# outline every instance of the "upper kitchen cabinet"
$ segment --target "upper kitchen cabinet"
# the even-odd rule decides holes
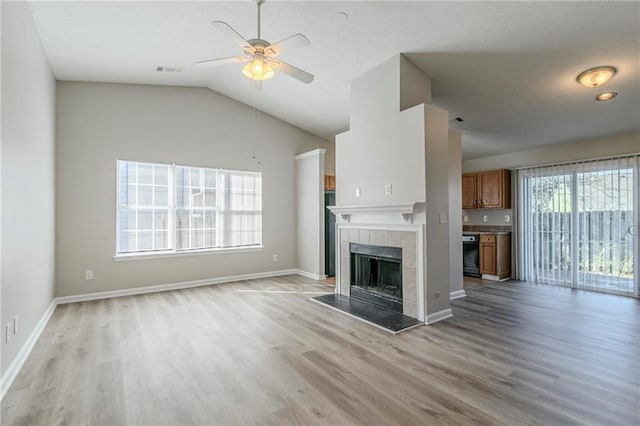
[[[511,207],[510,186],[510,170],[497,170],[483,172],[462,174],[462,209],[486,208],[507,209]]]
[[[462,209],[472,209],[477,208],[477,173],[469,173],[467,174],[463,174],[462,179]]]

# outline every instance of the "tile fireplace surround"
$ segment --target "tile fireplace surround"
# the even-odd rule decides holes
[[[350,243],[356,243],[377,246],[398,247],[402,248],[402,284],[403,314],[424,321],[423,306],[419,301],[424,291],[417,284],[421,282],[422,272],[416,259],[421,255],[418,243],[422,235],[414,225],[396,226],[392,228],[351,224],[339,226],[339,239],[340,243],[338,257],[338,292],[349,297],[350,285]]]

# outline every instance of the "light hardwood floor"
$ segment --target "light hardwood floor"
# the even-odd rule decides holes
[[[467,290],[468,297],[452,301],[455,317],[432,326],[423,326],[395,336],[308,300],[315,292],[334,291],[332,287],[296,275],[58,306],[26,364],[2,402],[2,425],[99,424],[127,425],[192,424],[431,424],[435,425],[522,424],[613,424],[640,425],[640,301],[628,298],[513,282],[493,284]]]

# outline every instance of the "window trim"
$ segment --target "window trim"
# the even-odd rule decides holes
[[[216,254],[231,253],[254,252],[262,251],[264,249],[263,242],[263,203],[260,203],[260,242],[252,245],[187,249],[176,249],[175,222],[176,207],[175,192],[176,188],[175,181],[175,167],[191,167],[209,169],[218,171],[248,173],[259,173],[262,182],[262,171],[225,169],[225,168],[195,165],[191,166],[182,164],[146,161],[117,158],[115,167],[116,171],[115,216],[115,254],[111,257],[115,261],[124,261],[153,259]],[[169,178],[168,188],[173,187],[174,191],[169,191],[168,195],[169,209],[169,242],[172,248],[165,250],[154,250],[118,253],[120,235],[119,228],[119,212],[120,206],[119,193],[120,183],[119,162],[129,162],[144,163],[154,165],[164,165],[169,166]],[[173,185],[170,183],[173,179]]]
[[[142,260],[181,257],[188,256],[205,255],[229,253],[238,253],[259,252],[264,250],[264,245],[255,245],[253,246],[242,246],[218,248],[199,249],[187,250],[172,250],[158,251],[132,252],[113,255],[113,260],[118,262],[119,261]]]

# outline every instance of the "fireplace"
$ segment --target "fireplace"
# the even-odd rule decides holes
[[[396,247],[380,246],[350,243],[350,293],[351,297],[363,300],[394,311],[403,312],[403,289],[402,268],[402,248]]]

